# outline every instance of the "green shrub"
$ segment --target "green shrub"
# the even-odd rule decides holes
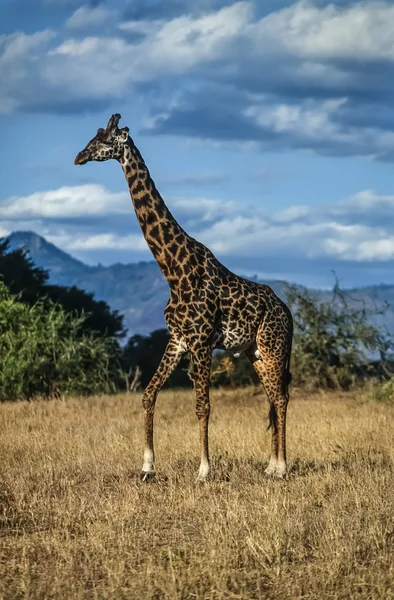
[[[294,326],[293,348],[291,369],[294,383],[309,389],[330,388],[348,389],[353,385],[370,377],[383,377],[387,375],[387,367],[392,359],[393,346],[390,334],[385,329],[374,326],[371,321],[374,316],[384,313],[384,309],[380,310],[367,309],[363,302],[352,301],[336,284],[329,301],[320,300],[308,290],[287,286],[287,302],[293,314]]]
[[[234,388],[240,386],[258,385],[259,380],[250,361],[243,352],[239,357],[235,358],[233,353],[228,351],[218,351],[213,354],[211,369],[211,381],[213,386],[218,387],[229,387]]]
[[[75,286],[65,287],[48,283],[49,276],[48,272],[35,265],[28,252],[23,248],[10,250],[8,240],[0,238],[0,278],[11,292],[19,297],[21,301],[32,306],[39,300],[47,300],[58,305],[67,312],[71,312],[75,315],[85,316],[80,327],[80,332],[91,331],[98,332],[106,337],[123,337],[125,333],[123,326],[123,316],[117,311],[110,308],[106,302],[95,299],[93,294],[80,289]]]
[[[23,303],[9,292],[8,288],[0,281],[0,400],[29,399],[39,395],[48,397],[66,394],[91,394],[115,391],[119,379],[118,358],[119,349],[116,340],[102,337],[92,332],[83,332],[83,325],[87,316],[83,315],[76,317],[71,313],[52,303],[38,301],[33,307]]]
[[[391,377],[390,379],[382,383],[378,383],[373,387],[372,392],[372,398],[378,402],[387,403],[394,403],[394,377]]]

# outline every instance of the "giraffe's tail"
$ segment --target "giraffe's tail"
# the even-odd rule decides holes
[[[283,392],[288,399],[288,388],[292,380],[292,374],[290,370],[291,355],[292,351],[293,331],[293,319],[289,309],[287,309],[289,319],[288,326],[288,333],[286,358],[284,367],[283,380],[282,378],[283,384]]]
[[[267,432],[272,427],[275,433],[277,432],[277,414],[276,409],[274,404],[271,404],[270,407],[268,415],[269,421],[268,427],[267,428]]]
[[[288,394],[288,388],[292,380],[292,374],[290,370],[291,353],[292,349],[292,339],[290,339],[289,349],[285,367],[284,380],[284,391],[287,396]]]

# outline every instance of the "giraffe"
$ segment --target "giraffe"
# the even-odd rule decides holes
[[[190,353],[194,368],[194,385],[196,400],[196,414],[199,425],[201,459],[197,480],[205,483],[210,473],[208,442],[208,428],[210,411],[209,388],[212,351],[217,348],[229,350],[237,354],[245,352],[265,389],[269,402],[269,425],[272,430],[270,459],[265,473],[282,478],[286,476],[286,411],[289,398],[288,387],[291,377],[289,370],[293,323],[290,311],[269,286],[250,281],[234,274],[218,261],[208,248],[188,235],[177,222],[165,204],[138,149],[129,135],[129,127],[118,128],[120,114],[113,114],[105,129],[98,129],[97,134],[75,158],[75,165],[82,165],[90,161],[103,161],[114,159],[120,163],[125,174],[136,215],[146,241],[170,287],[170,297],[164,312],[170,338],[158,368],[143,394],[145,440],[141,478],[146,481],[155,476],[153,433],[154,410],[158,393],[185,353]]]

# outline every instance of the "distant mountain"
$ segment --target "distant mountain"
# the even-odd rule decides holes
[[[163,312],[169,296],[168,285],[155,261],[124,264],[117,263],[107,267],[101,266],[89,266],[69,255],[33,232],[17,232],[12,233],[8,238],[11,249],[23,247],[28,251],[35,264],[49,271],[50,283],[66,286],[74,285],[94,294],[96,299],[106,301],[111,308],[119,310],[124,316],[124,323],[128,330],[128,335],[139,333],[145,335],[156,329],[165,327]],[[379,285],[349,290],[351,296],[355,302],[361,300],[371,306],[380,306],[387,302],[394,307],[394,285]],[[394,333],[394,310],[390,309],[384,318],[377,318],[376,322],[380,324],[385,323]],[[286,281],[265,281],[279,296],[283,297]],[[321,297],[328,299],[330,294],[322,291]]]
[[[22,247],[29,251],[31,257],[36,265],[42,267],[50,272],[51,282],[61,285],[73,285],[67,282],[77,276],[81,276],[88,271],[90,267],[61,250],[41,236],[31,231],[18,231],[10,234],[7,239],[8,239],[11,249]]]
[[[130,334],[136,333],[147,334],[153,330],[165,326],[163,311],[169,296],[168,285],[154,261],[129,264],[115,264],[108,267],[100,266],[89,266],[77,260],[33,232],[21,232],[17,231],[8,236],[11,249],[22,247],[29,251],[31,257],[36,264],[49,272],[49,283],[65,286],[76,286],[94,294],[96,299],[105,301],[114,309],[118,309],[124,316],[124,322]]]

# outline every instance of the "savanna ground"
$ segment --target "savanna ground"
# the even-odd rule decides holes
[[[158,399],[156,425],[157,483],[141,484],[138,477],[142,459],[142,417],[140,394],[0,405],[0,599],[8,599],[262,599],[344,599],[361,598],[388,599],[394,597],[394,459],[393,436],[394,406],[373,402],[370,392],[306,395],[293,391],[289,407],[288,446],[290,469],[287,482],[265,477],[270,434],[266,429],[267,401],[252,389],[212,392],[211,445],[213,476],[209,485],[195,485],[198,462],[198,434],[191,392],[163,392]]]

